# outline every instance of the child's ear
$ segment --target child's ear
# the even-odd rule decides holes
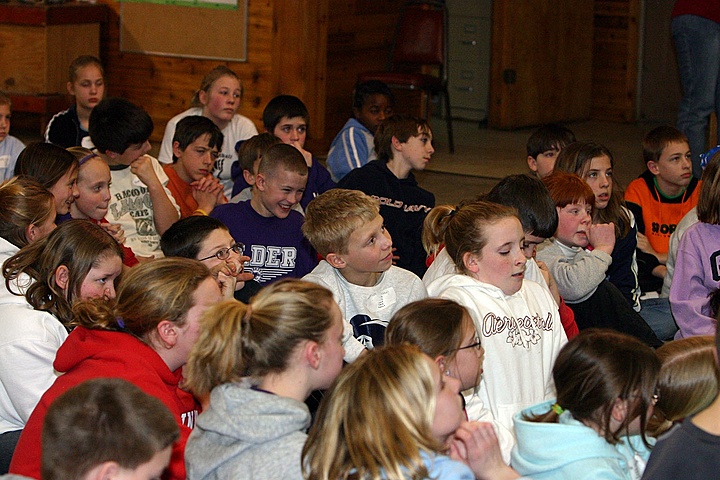
[[[39,239],[40,235],[40,231],[37,225],[35,224],[29,224],[25,229],[25,237],[28,242],[31,243]]]
[[[157,335],[161,346],[167,349],[172,348],[177,343],[178,337],[177,335],[178,333],[176,325],[168,320],[161,320],[156,327]]]
[[[446,361],[446,357],[442,355],[438,355],[434,360],[435,362],[439,367],[442,373],[444,374],[447,372]]]
[[[615,400],[611,413],[612,419],[620,423],[624,421],[628,413],[628,399],[622,399],[618,397]]]
[[[174,156],[179,158],[183,155],[183,150],[180,149],[180,145],[179,141],[174,141],[172,145],[172,149],[173,153]]]
[[[532,172],[537,172],[537,162],[536,158],[532,157],[533,156],[528,156],[527,159],[528,166]]]
[[[404,144],[398,140],[394,135],[391,139],[391,144],[392,148],[398,151],[402,151],[403,146]]]
[[[477,255],[470,252],[466,252],[463,256],[463,263],[466,269],[470,272],[475,273],[479,273],[479,258]]]
[[[253,186],[255,183],[255,177],[251,171],[243,169],[242,173],[244,179],[248,185]]]
[[[64,265],[59,265],[56,269],[54,277],[55,277],[55,283],[61,290],[66,291],[68,287],[69,281],[69,271],[68,267]]]
[[[346,264],[345,260],[339,255],[336,253],[329,253],[325,256],[325,260],[333,267],[338,269],[345,268]]]
[[[304,347],[304,355],[307,362],[313,369],[318,369],[320,365],[321,357],[321,351],[320,347],[318,343],[314,341],[308,340]]]
[[[647,163],[647,167],[650,172],[654,175],[658,175],[659,173],[659,169],[656,161],[648,161]]]
[[[74,96],[75,95],[74,86],[72,82],[67,82],[66,87],[69,94]]]
[[[88,480],[112,480],[116,478],[122,473],[120,467],[118,463],[113,461],[106,461],[92,468],[87,474],[84,478]]]
[[[265,191],[266,185],[266,179],[264,174],[262,173],[258,173],[255,177],[255,186],[257,186],[258,190],[263,191]]]
[[[198,93],[198,98],[199,102],[203,105],[207,105],[208,101],[208,92],[204,91],[205,90],[200,90]]]
[[[361,110],[356,107],[353,107],[352,110],[353,115],[355,119],[358,119],[360,117],[361,111]]]

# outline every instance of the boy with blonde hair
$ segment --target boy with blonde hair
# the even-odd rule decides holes
[[[13,136],[9,135],[11,120],[11,113],[12,103],[10,98],[5,94],[0,91],[0,182],[7,180],[13,177],[16,162],[19,155],[26,146],[20,140]]]
[[[339,189],[333,189],[317,197],[308,205],[303,232],[313,246],[324,258],[310,274],[303,279],[322,285],[331,290],[345,320],[352,328],[352,335],[369,348],[383,344],[385,329],[395,312],[408,303],[427,297],[427,291],[417,275],[392,265],[393,256],[391,236],[384,226],[377,201],[359,191]],[[346,359],[354,360],[362,351],[362,345],[345,342]]]
[[[665,265],[669,248],[669,238],[682,218],[697,205],[700,189],[700,182],[692,176],[692,167],[691,154],[687,137],[673,126],[660,126],[650,131],[643,140],[643,159],[647,166],[646,171],[628,185],[624,197],[637,222],[638,240],[637,257],[639,286],[644,293],[661,290],[666,270]]]

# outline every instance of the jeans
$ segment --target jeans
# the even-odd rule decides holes
[[[676,51],[679,71],[683,94],[679,106],[677,128],[688,137],[690,149],[692,153],[693,175],[699,179],[702,173],[699,156],[707,150],[707,131],[710,115],[714,110],[720,118],[720,24],[708,19],[693,15],[681,15],[672,19],[672,33]],[[719,120],[718,136],[720,140],[720,122]]]
[[[640,315],[650,327],[660,340],[665,341],[673,340],[674,336],[678,329],[671,312],[669,298],[666,297],[662,298],[652,298],[641,300],[641,306]]]

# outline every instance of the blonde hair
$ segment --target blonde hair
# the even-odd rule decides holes
[[[440,451],[442,447],[431,432],[436,406],[435,382],[432,369],[436,366],[415,345],[405,345],[377,347],[344,369],[324,399],[302,452],[302,461],[307,472],[306,478],[313,480],[325,480],[351,477],[365,479],[427,479],[428,472],[421,457],[421,452],[434,453]]]
[[[202,80],[199,89],[195,91],[191,100],[191,105],[194,107],[201,107],[203,106],[200,100],[199,95],[201,91],[207,93],[215,82],[222,77],[227,76],[237,79],[240,84],[240,79],[237,74],[225,65],[218,65],[205,75]],[[241,86],[241,93],[242,91],[242,84]]]
[[[234,301],[224,302],[212,307],[206,311],[201,322],[203,326],[200,336],[190,354],[184,373],[187,387],[197,395],[207,395],[215,386],[238,381],[245,376],[260,377],[272,372],[282,372],[288,368],[288,363],[296,346],[305,339],[322,344],[334,319],[329,306],[334,301],[331,291],[319,285],[296,279],[285,279],[267,286],[254,296],[248,306]]]
[[[194,304],[193,294],[203,281],[212,277],[207,267],[199,261],[185,258],[162,258],[135,266],[121,278],[115,300],[92,299],[80,302],[73,307],[74,318],[72,325],[93,329],[122,330],[135,336],[150,344],[150,335],[161,321],[167,320],[181,327],[185,324],[187,312]]]
[[[656,354],[662,363],[658,380],[659,399],[655,407],[653,418],[651,422],[653,436],[657,436],[670,428],[675,421],[681,420],[702,410],[712,403],[719,391],[720,374],[714,352],[715,345],[713,336],[696,336],[669,342],[657,349]]]
[[[67,326],[71,324],[72,317],[71,306],[79,297],[82,283],[91,269],[99,264],[101,260],[114,256],[123,259],[123,250],[116,240],[100,227],[87,220],[74,219],[64,222],[50,233],[47,237],[27,245],[3,264],[3,273],[8,291],[20,295],[11,287],[11,283],[19,279],[22,274],[26,274],[35,280],[26,290],[25,297],[28,303],[36,310],[47,311]],[[62,265],[68,268],[68,286],[63,290],[57,285],[55,275],[57,268]]]
[[[351,234],[359,227],[375,219],[379,214],[379,205],[378,201],[360,191],[341,189],[331,189],[318,196],[308,205],[302,230],[305,236],[319,254],[325,256],[330,253],[347,253],[348,242]]]
[[[429,212],[424,224],[424,230],[433,231],[432,235],[446,244],[446,248],[458,271],[467,274],[467,270],[464,263],[464,257],[466,253],[480,255],[488,240],[485,235],[486,227],[508,217],[517,217],[517,212],[514,208],[486,201],[476,201],[455,207],[448,205],[441,205],[434,208]]]
[[[51,192],[38,182],[28,177],[14,177],[0,185],[0,236],[20,249],[29,243],[25,233],[30,225],[41,225],[54,216],[54,198]]]

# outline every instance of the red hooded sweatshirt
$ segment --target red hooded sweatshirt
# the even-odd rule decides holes
[[[62,373],[42,397],[23,430],[10,466],[10,472],[39,479],[41,464],[41,431],[46,411],[53,400],[63,393],[86,380],[97,378],[122,378],[134,384],[145,392],[161,400],[175,416],[180,427],[181,437],[174,446],[169,469],[164,478],[185,479],[184,450],[186,442],[201,407],[193,396],[177,387],[181,378],[181,368],[172,373],[160,356],[146,344],[128,333],[103,330],[93,330],[78,326],[70,334],[58,351],[54,365],[55,370]]]

